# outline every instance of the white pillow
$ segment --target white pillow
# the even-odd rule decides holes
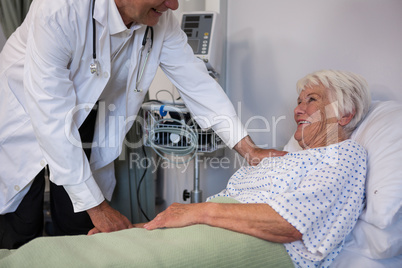
[[[355,140],[367,149],[368,155],[368,170],[366,182],[366,207],[363,211],[358,223],[353,231],[353,240],[346,244],[345,248],[353,245],[359,249],[361,254],[373,259],[390,258],[397,255],[402,254],[402,232],[399,231],[402,225],[402,217],[400,217],[402,210],[402,103],[393,101],[387,101],[383,102],[376,102],[371,105],[369,112],[364,120],[354,132],[351,138]],[[284,149],[286,151],[294,151],[301,150],[301,148],[293,137],[292,137]],[[365,245],[364,250],[362,245]]]
[[[366,208],[360,218],[365,221],[374,225],[381,229],[384,229],[395,221],[397,212],[401,209],[402,203],[402,104],[394,101],[381,102],[373,103],[368,114],[359,127],[352,133],[352,138],[365,147],[368,153],[368,171],[366,183]]]

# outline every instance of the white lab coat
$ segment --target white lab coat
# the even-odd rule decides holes
[[[108,0],[97,0],[94,15],[96,21],[97,43],[97,55],[101,68],[99,77],[90,73],[89,66],[92,61],[92,45],[91,0],[37,0],[32,3],[30,12],[22,25],[9,39],[0,56],[0,161],[1,165],[0,180],[0,214],[14,211],[27,191],[34,177],[48,163],[53,183],[64,186],[72,201],[76,212],[86,210],[99,204],[106,198],[110,200],[115,184],[113,162],[121,152],[121,144],[127,132],[130,128],[159,65],[178,89],[186,105],[193,114],[203,119],[198,122],[202,128],[214,127],[229,147],[233,147],[246,133],[235,112],[234,108],[221,88],[207,73],[204,63],[194,57],[185,36],[171,12],[166,12],[154,28],[154,44],[141,83],[142,92],[134,92],[137,73],[138,55],[146,26],[137,25],[129,67],[126,94],[116,97],[115,109],[105,108],[99,118],[113,118],[123,123],[116,125],[109,124],[109,120],[97,120],[90,164],[86,158],[82,150],[78,129],[101,94],[111,75],[110,36],[108,26]]]

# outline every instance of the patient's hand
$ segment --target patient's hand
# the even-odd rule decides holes
[[[204,224],[246,234],[269,241],[279,243],[288,243],[302,239],[302,234],[291,224],[286,220],[271,207],[267,204],[263,203],[248,204],[232,203],[220,203],[206,202],[204,203],[181,204],[175,203],[170,206],[163,212],[157,215],[155,219],[144,225],[144,229],[151,230],[162,228],[171,228],[184,227],[196,224]]]
[[[146,230],[152,230],[160,228],[172,228],[189,226],[194,224],[201,223],[200,219],[203,215],[202,210],[208,204],[204,203],[186,204],[175,203],[170,206],[164,211],[160,213],[151,221],[143,226]]]

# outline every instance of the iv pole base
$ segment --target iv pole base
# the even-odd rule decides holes
[[[202,201],[202,191],[200,190],[196,191],[198,190],[194,190],[192,191],[191,192],[191,203],[201,203]]]

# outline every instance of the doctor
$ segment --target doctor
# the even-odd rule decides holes
[[[25,21],[8,40],[0,56],[0,219],[0,248],[16,248],[41,234],[43,226],[43,199],[45,167],[48,166],[50,173],[51,210],[56,235],[77,234],[114,231],[132,227],[128,219],[109,206],[106,199],[110,201],[115,184],[113,161],[119,156],[123,139],[129,130],[159,66],[177,87],[183,100],[191,112],[202,119],[199,123],[202,128],[212,127],[230,148],[234,149],[254,165],[264,156],[285,154],[272,150],[264,150],[256,147],[241,124],[230,101],[217,83],[208,75],[204,63],[196,59],[171,11],[178,8],[178,0],[40,0],[35,0],[32,4]],[[146,41],[144,51],[141,55],[142,40]],[[147,26],[153,26],[146,35]],[[147,54],[152,41],[152,50]]]

